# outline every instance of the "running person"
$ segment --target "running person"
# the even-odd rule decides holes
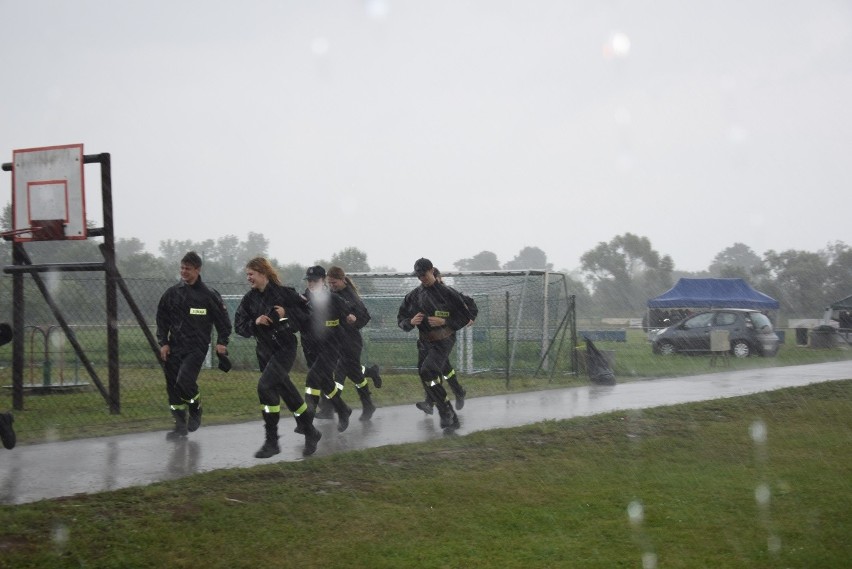
[[[443,379],[447,381],[454,395],[457,410],[461,410],[465,403],[466,391],[459,381],[455,370],[448,358],[442,372]],[[459,293],[463,299],[471,315],[471,319],[467,326],[472,326],[478,315],[478,307],[472,297],[468,296],[463,293]],[[425,400],[414,405],[429,415],[433,414],[434,403],[431,398],[429,392],[425,391]],[[437,268],[433,268],[433,273],[438,281],[443,284],[443,280],[441,276],[440,272]]]
[[[443,385],[443,371],[455,342],[455,332],[468,324],[471,319],[470,313],[461,296],[458,292],[439,282],[433,273],[433,266],[430,260],[422,258],[415,262],[414,271],[420,281],[421,285],[406,295],[398,311],[398,324],[401,329],[407,332],[415,328],[419,330],[418,354],[418,369],[421,382],[439,410],[442,428],[455,428],[459,426],[459,421]]]
[[[343,297],[332,293],[326,286],[326,270],[320,266],[312,266],[307,269],[305,278],[309,284],[304,296],[308,299],[309,315],[309,324],[302,329],[301,336],[306,359],[310,367],[306,379],[306,398],[315,410],[322,396],[329,401],[338,415],[338,431],[343,433],[348,427],[352,410],[341,397],[343,385],[335,382],[334,373],[345,342],[343,329],[341,325],[353,312]]]
[[[220,294],[203,283],[201,277],[202,260],[196,252],[190,251],[183,256],[180,265],[180,282],[166,290],[159,301],[156,316],[159,355],[163,362],[169,406],[175,421],[175,428],[166,437],[172,439],[184,437],[200,427],[202,412],[198,382],[198,375],[207,356],[213,325],[218,333],[214,351],[220,356],[227,355],[227,346],[232,329],[230,320]]]
[[[277,273],[268,260],[257,256],[246,264],[246,276],[251,288],[244,296],[235,314],[235,330],[240,336],[257,338],[256,353],[261,373],[257,387],[264,422],[265,438],[264,444],[255,454],[255,458],[267,458],[280,453],[278,430],[282,400],[295,419],[305,438],[304,456],[313,454],[322,435],[313,425],[313,412],[305,402],[289,375],[296,358],[297,340],[294,332],[307,324],[308,317],[304,298],[294,289],[283,286]]]
[[[371,317],[359,294],[356,286],[340,267],[333,266],[328,270],[327,279],[328,286],[333,293],[342,297],[348,304],[352,312],[340,323],[343,331],[342,338],[341,355],[335,370],[335,378],[338,384],[343,385],[346,377],[350,378],[355,385],[360,400],[362,404],[362,413],[360,420],[369,420],[377,409],[372,401],[366,376],[371,376],[376,387],[381,387],[381,380],[377,364],[366,368],[361,364],[361,355],[363,348],[363,341],[360,330],[370,321]]]
[[[13,424],[14,422],[14,416],[9,412],[0,413],[0,441],[5,449],[13,449],[16,445],[16,435]],[[12,341],[13,337],[13,332],[11,326],[4,322],[0,324],[0,346],[4,345]]]

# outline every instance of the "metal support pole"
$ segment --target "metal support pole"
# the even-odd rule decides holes
[[[505,377],[506,386],[508,387],[510,378],[511,352],[510,341],[510,316],[509,312],[510,306],[510,295],[509,291],[506,291],[505,296],[505,319],[506,341],[506,354]]]

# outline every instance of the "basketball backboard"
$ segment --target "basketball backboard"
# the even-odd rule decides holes
[[[48,240],[87,239],[85,209],[83,144],[13,150],[12,187],[12,207],[14,240],[20,242]]]

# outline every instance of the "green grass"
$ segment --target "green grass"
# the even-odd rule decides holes
[[[542,423],[528,427],[482,432],[421,444],[393,446],[243,469],[223,470],[144,487],[16,506],[0,506],[0,567],[100,568],[221,567],[427,568],[642,567],[642,556],[655,555],[657,567],[686,568],[792,567],[833,568],[846,566],[852,554],[849,536],[852,525],[852,464],[848,452],[852,438],[852,379],[729,399]],[[756,502],[759,488],[768,488],[769,501]],[[751,435],[765,427],[766,440]]]

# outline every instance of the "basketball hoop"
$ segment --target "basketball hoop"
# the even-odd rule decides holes
[[[51,219],[49,220],[32,220],[32,225],[28,227],[0,232],[0,238],[9,239],[31,241],[47,241],[64,239],[65,235],[65,222],[61,219]]]

